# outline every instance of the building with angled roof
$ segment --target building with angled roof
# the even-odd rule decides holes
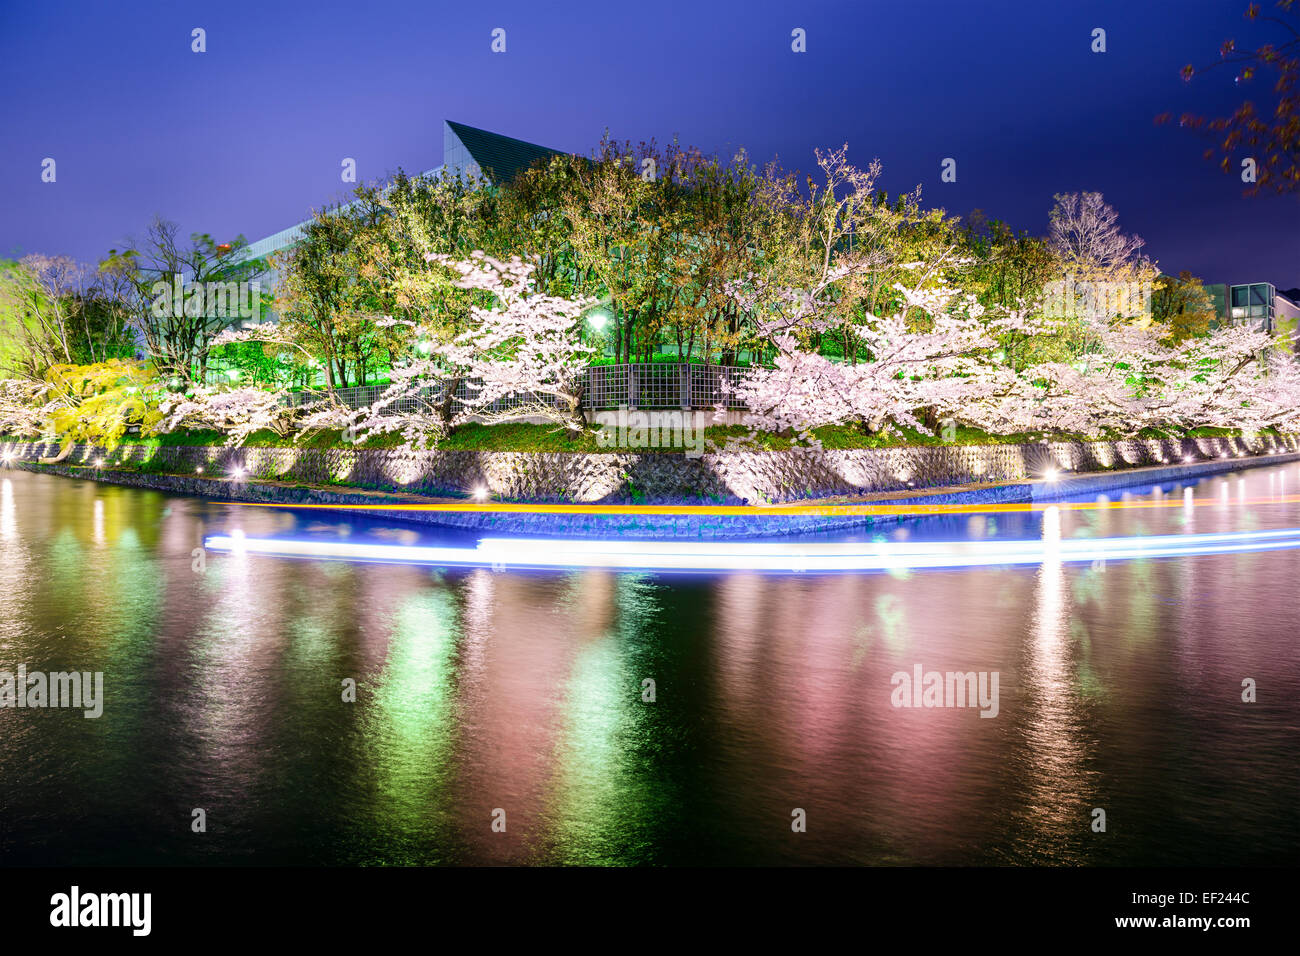
[[[507,183],[535,162],[560,153],[556,150],[451,121],[443,121],[443,163],[421,174],[427,177],[450,176],[465,176],[485,179],[496,185]],[[253,242],[245,250],[245,258],[261,258],[292,246],[312,220],[308,219]]]
[[[441,164],[422,173],[421,177],[462,177],[485,180],[495,186],[508,183],[531,165],[555,155],[560,155],[560,151],[452,121],[443,121],[443,160]],[[311,222],[310,218],[250,243],[243,252],[244,259],[262,258],[291,247],[300,239]],[[244,326],[277,319],[273,311],[266,311],[257,318],[245,321]],[[273,288],[278,278],[276,270],[269,270],[262,283]],[[214,375],[225,374],[221,360],[213,360],[209,371]],[[340,203],[338,209],[347,209],[352,203]]]
[[[444,121],[443,154],[443,166],[436,171],[444,175],[467,175],[486,179],[497,185],[508,183],[533,164],[559,154],[556,150],[451,121]]]

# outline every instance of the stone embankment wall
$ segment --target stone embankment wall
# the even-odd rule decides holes
[[[597,503],[778,503],[810,498],[1041,478],[1051,469],[1070,475],[1300,451],[1300,438],[1261,437],[1097,442],[1048,442],[1040,444],[709,453],[693,459],[679,453],[602,453],[598,454],[260,448],[120,446],[112,451],[78,445],[60,464],[83,467],[102,459],[106,469],[147,463],[150,472],[222,478],[241,468],[248,478],[434,496],[470,496],[484,491],[496,500]],[[57,455],[55,444],[35,442],[3,444],[5,458],[30,462]]]
[[[899,491],[889,505],[1023,503],[1106,493],[1127,487],[1188,480],[1239,468],[1300,459],[1298,440],[1201,439],[1183,442],[1060,443],[1037,445],[747,453],[687,459],[684,455],[583,454],[357,451],[123,446],[113,452],[82,446],[56,465],[37,462],[58,452],[56,446],[38,443],[2,444],[0,454],[10,466],[134,487],[241,502],[326,505],[375,517],[455,527],[490,536],[535,535],[592,538],[690,539],[767,537],[894,524],[901,515],[870,515],[852,507],[819,507],[802,511],[782,504],[810,497]],[[769,508],[716,509],[680,508],[653,514],[638,507],[590,512],[481,508],[469,503],[418,510],[398,510],[394,505],[428,503],[427,495],[464,497],[485,488],[495,497],[539,502],[704,504],[775,503]],[[906,488],[970,485],[922,496],[906,494]],[[1037,481],[1054,467],[1062,472],[1056,481]]]

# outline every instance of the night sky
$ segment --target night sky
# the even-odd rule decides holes
[[[598,3],[269,2],[0,2],[0,136],[0,256],[42,252],[95,260],[161,214],[191,231],[256,239],[297,222],[350,188],[340,181],[340,160],[354,157],[361,180],[440,163],[444,117],[560,149],[589,153],[607,126],[616,139],[673,139],[726,155],[743,144],[757,161],[778,156],[787,167],[809,169],[815,147],[848,143],[851,158],[863,164],[879,156],[890,191],[921,185],[923,201],[963,216],[976,207],[1019,228],[1045,233],[1054,191],[1101,190],[1165,271],[1190,270],[1211,282],[1271,281],[1281,288],[1300,286],[1300,198],[1243,196],[1241,181],[1201,157],[1206,143],[1190,131],[1152,124],[1161,111],[1225,113],[1244,96],[1227,69],[1186,84],[1177,75],[1183,63],[1212,63],[1225,37],[1251,46],[1274,33],[1242,20],[1246,0],[1107,0],[1103,2],[962,0]],[[957,159],[958,182],[940,182],[942,158]],[[207,53],[191,53],[191,29],[206,29]],[[491,53],[491,30],[506,29],[507,53]],[[790,52],[793,28],[806,29],[808,52]],[[1089,50],[1094,27],[1107,30],[1107,53]],[[40,182],[44,157],[57,160],[57,183]],[[1256,102],[1265,102],[1268,81],[1254,81]]]

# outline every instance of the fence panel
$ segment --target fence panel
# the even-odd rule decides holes
[[[683,404],[682,400],[681,379],[684,366],[680,364],[657,363],[653,364],[639,363],[628,365],[630,381],[635,383],[635,388],[631,390],[628,405],[640,408],[680,408]]]
[[[751,373],[750,369],[745,367],[692,365],[690,373],[690,405],[694,408],[711,408],[723,403],[725,408],[740,409],[744,408],[744,402],[735,396],[734,389],[745,381]]]
[[[642,408],[679,408],[710,409],[721,403],[728,408],[744,408],[743,403],[732,394],[724,395],[723,382],[734,388],[751,374],[750,368],[682,363],[635,363],[587,367],[583,373],[583,408],[589,410],[612,409],[623,405]],[[409,413],[427,409],[443,400],[447,383],[422,387],[415,395],[399,399],[390,406],[392,411]],[[342,405],[355,409],[371,405],[381,397],[388,386],[369,385],[335,390],[334,394]],[[502,413],[539,403],[558,408],[562,403],[552,396],[520,394],[498,398],[485,410],[491,413]],[[327,399],[328,392],[318,389],[287,394],[285,404],[296,407]],[[455,396],[464,403],[477,395],[474,381],[461,379],[456,383]]]
[[[588,409],[607,409],[629,404],[629,370],[627,365],[608,365],[606,366],[589,366],[584,373],[585,379],[583,397],[583,408]]]

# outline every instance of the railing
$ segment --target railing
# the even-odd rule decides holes
[[[736,387],[752,372],[746,367],[675,363],[637,363],[588,367],[583,373],[582,407],[586,410],[612,409],[624,405],[630,408],[653,409],[659,408],[706,409],[718,406],[739,409],[745,406],[733,393],[724,395],[723,383]],[[428,386],[393,403],[392,410],[413,412],[435,406],[446,399],[445,384]],[[369,385],[334,390],[337,400],[348,408],[359,408],[374,404],[389,386]],[[551,405],[560,404],[548,395],[536,398],[527,395],[505,397],[495,402],[485,411],[498,413],[540,402]],[[286,402],[295,407],[324,399],[328,395],[323,389],[291,393]],[[471,400],[475,391],[473,381],[459,380],[454,396],[461,401]]]

